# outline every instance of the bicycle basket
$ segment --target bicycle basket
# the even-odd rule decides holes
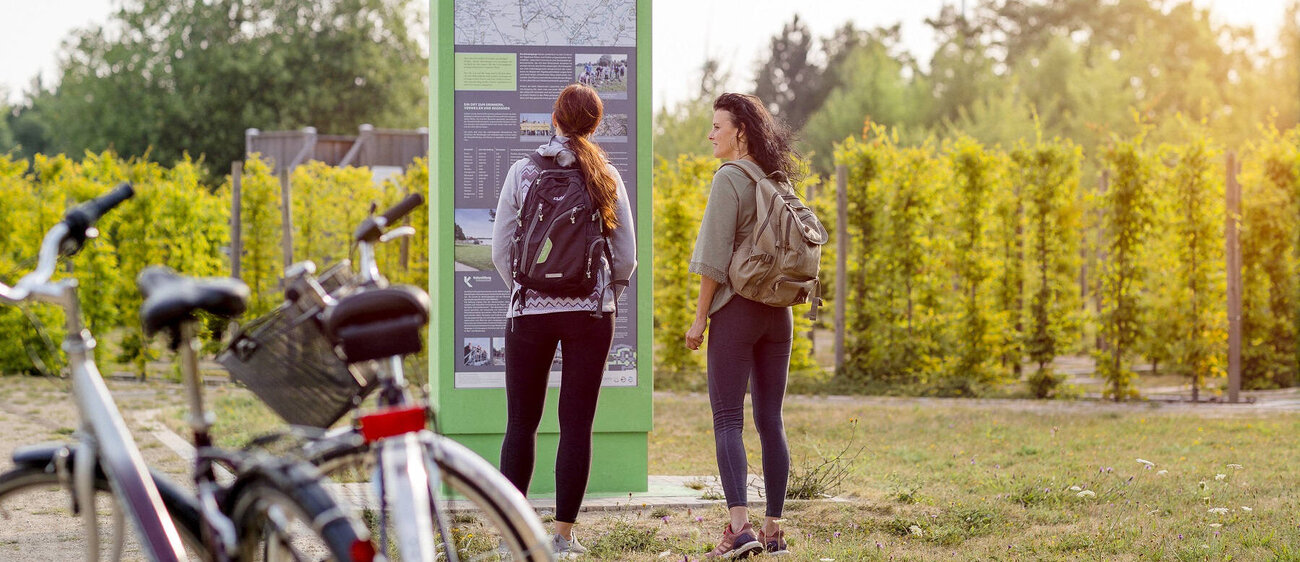
[[[372,387],[373,373],[359,366],[351,368],[338,356],[331,341],[322,333],[317,318],[319,307],[305,308],[297,303],[289,302],[244,327],[217,358],[234,379],[245,386],[277,414],[290,424],[327,428],[362,400]]]
[[[351,264],[350,260],[345,259],[326,268],[322,273],[317,276],[317,280],[327,294],[335,296],[339,295],[342,291],[351,290],[356,284],[355,277],[351,271]]]

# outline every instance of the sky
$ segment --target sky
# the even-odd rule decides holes
[[[902,22],[902,44],[921,61],[928,60],[933,49],[933,36],[923,19],[936,15],[944,4],[957,4],[959,0],[821,0],[797,2],[782,0],[653,0],[654,104],[656,108],[688,99],[698,86],[700,67],[709,56],[719,59],[732,74],[731,86],[738,89],[753,83],[753,71],[771,39],[797,12],[817,37],[828,35],[848,20],[862,29]],[[122,0],[0,0],[5,17],[0,19],[0,89],[11,104],[19,101],[35,75],[42,75],[47,86],[57,79],[57,55],[62,42],[73,29],[104,23]],[[1287,0],[1194,0],[1198,6],[1211,8],[1213,18],[1237,25],[1253,25],[1262,41],[1274,43]]]

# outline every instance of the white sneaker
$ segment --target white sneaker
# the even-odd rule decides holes
[[[587,553],[587,549],[580,544],[575,536],[571,539],[566,539],[557,533],[553,535],[552,544],[553,551],[559,559],[563,559],[576,558]]]

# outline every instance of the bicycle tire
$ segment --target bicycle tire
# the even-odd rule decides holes
[[[224,497],[223,510],[229,516],[236,527],[240,560],[273,562],[284,559],[296,560],[295,553],[301,553],[317,560],[335,560],[340,562],[369,561],[375,554],[366,529],[349,517],[347,509],[323,485],[321,472],[310,464],[267,457],[257,461],[240,475]],[[297,521],[286,524],[285,517],[294,517]],[[285,559],[278,554],[282,549],[287,551]]]
[[[190,560],[211,560],[211,556],[201,539],[200,517],[194,500],[183,490],[166,478],[151,469],[151,475],[154,479],[171,518],[180,534]],[[45,493],[58,495],[67,502],[71,502],[72,491],[67,489],[68,479],[62,477],[49,465],[44,466],[20,464],[0,474],[0,520],[9,517],[4,505],[16,495]],[[97,469],[94,480],[95,491],[113,498],[111,484],[104,473]],[[80,534],[82,530],[79,516],[74,516],[76,533]],[[130,525],[125,525],[126,532],[134,534]],[[66,550],[61,550],[58,555],[63,556],[67,554]],[[110,518],[102,518],[103,523],[110,523]],[[107,543],[102,543],[100,548],[107,549]],[[18,545],[19,550],[23,551],[24,547]],[[25,556],[33,553],[23,552]]]
[[[496,530],[504,547],[514,560],[533,562],[549,562],[555,559],[549,539],[536,513],[523,495],[492,465],[466,447],[448,438],[434,434],[430,453],[444,483],[486,517],[491,527]],[[374,464],[374,451],[355,433],[334,436],[330,444],[314,443],[308,459],[329,476],[348,469],[366,469]],[[440,491],[435,490],[434,497],[440,505],[446,503]]]

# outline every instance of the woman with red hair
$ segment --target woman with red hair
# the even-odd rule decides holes
[[[493,234],[493,263],[511,290],[506,341],[506,389],[508,420],[500,458],[501,472],[525,495],[534,469],[536,433],[542,414],[551,367],[558,345],[563,362],[558,413],[560,433],[556,462],[556,501],[554,549],[563,558],[587,552],[571,533],[588,481],[591,459],[592,427],[601,383],[613,338],[616,303],[636,267],[636,245],[629,198],[620,175],[591,136],[601,121],[604,107],[596,91],[586,85],[571,84],[560,93],[551,116],[556,134],[533,154],[512,164],[500,194]],[[544,225],[545,216],[530,214],[538,203],[524,204],[531,189],[538,188],[557,173],[585,184],[585,194],[578,191],[579,206],[566,206],[564,215],[576,224],[590,219],[601,234],[594,245],[604,245],[609,251],[586,249],[587,263],[595,265],[590,288],[552,292],[533,282],[520,258],[519,228],[525,217]],[[530,264],[582,249],[552,247],[549,234],[537,257],[528,254]]]

